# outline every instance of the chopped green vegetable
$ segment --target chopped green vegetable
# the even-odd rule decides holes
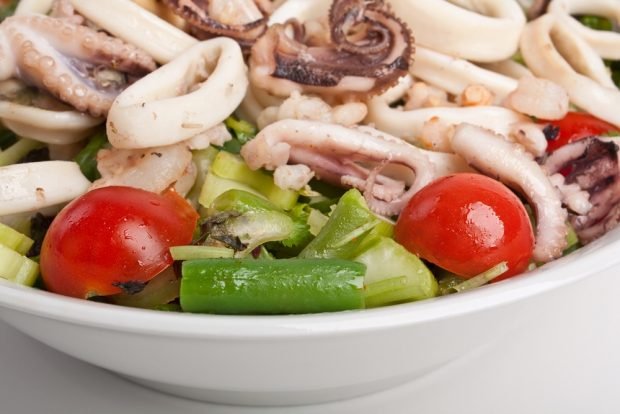
[[[382,222],[369,209],[359,190],[351,189],[342,196],[333,212],[319,233],[302,251],[299,256],[303,258],[334,258],[349,259],[355,255],[366,234]]]
[[[465,279],[459,276],[444,269],[440,269],[439,271],[435,273],[438,281],[438,289],[439,287],[438,295],[442,296],[454,293],[456,292],[454,287],[462,283]]]
[[[606,61],[606,63],[610,70],[611,71],[612,79],[617,87],[620,88],[620,61],[616,60],[617,61]]]
[[[604,17],[592,15],[583,15],[576,18],[585,26],[595,30],[608,31],[613,31],[614,27],[613,23],[611,20]]]
[[[170,248],[170,252],[174,260],[190,260],[199,259],[222,258],[230,258],[234,256],[235,251],[232,249],[224,247],[212,246],[204,246],[188,245],[186,246],[174,246]]]
[[[435,277],[421,260],[392,239],[387,237],[378,237],[373,244],[364,252],[353,260],[366,264],[367,269],[365,279],[369,293],[366,298],[366,307],[374,307],[397,303],[419,300],[433,297],[437,295],[438,287]],[[371,286],[375,286],[375,292],[370,291]],[[376,286],[384,287],[377,292]]]
[[[298,204],[288,212],[290,217],[293,219],[293,230],[287,239],[283,240],[282,243],[285,247],[292,248],[304,247],[312,240],[313,236],[310,231],[310,228],[308,222],[310,214],[312,210],[307,204]]]
[[[168,303],[168,304],[164,304],[155,306],[152,310],[162,311],[167,312],[182,312],[182,309],[179,303]]]
[[[219,212],[230,211],[234,211],[240,214],[252,211],[255,212],[272,211],[285,212],[268,200],[254,193],[253,193],[239,189],[230,189],[221,194],[215,199],[211,205],[211,208]]]
[[[151,309],[160,309],[160,307],[165,306],[179,297],[180,281],[176,274],[172,268],[168,268],[146,283],[143,289],[136,293],[123,293],[107,296],[99,299],[108,303],[138,308]]]
[[[25,138],[20,138],[12,145],[6,149],[0,152],[0,166],[14,164],[21,160],[29,153],[34,150],[44,147],[46,145],[41,142]]]
[[[19,2],[19,0],[10,0],[6,1],[0,2],[0,22],[1,22],[8,17],[14,14],[15,11]]]
[[[242,144],[246,143],[250,140],[255,137],[258,132],[258,130],[255,126],[248,122],[244,120],[238,119],[230,115],[224,122],[226,126]]]
[[[307,223],[309,227],[309,232],[314,236],[318,235],[321,230],[330,218],[317,209],[311,208],[309,215],[308,213],[308,218]]]
[[[195,312],[229,314],[288,314],[326,312],[353,309],[360,309],[364,307],[364,294],[363,285],[365,265],[355,262],[336,259],[283,259],[279,260],[229,259],[188,260],[183,262],[180,299],[182,309],[187,312]]]
[[[39,272],[39,267],[38,263],[15,251],[1,244],[0,245],[0,262],[2,265],[0,268],[0,277],[16,283],[28,286],[33,286],[37,279]]]
[[[311,240],[312,236],[309,231],[308,220],[310,209],[304,204],[296,204],[290,211],[286,212],[269,201],[251,193],[241,190],[233,189],[227,191],[216,198],[212,203],[211,208],[219,212],[235,212],[240,214],[244,214],[250,211],[259,211],[264,212],[268,211],[286,214],[291,218],[293,227],[288,237],[280,241],[281,246],[288,248],[289,257],[295,255],[299,252],[292,253],[290,248],[299,247],[298,251]]]
[[[520,51],[518,51],[512,56],[512,60],[517,63],[522,64],[520,65],[526,66],[525,60],[524,59]]]
[[[256,248],[267,242],[280,241],[288,238],[294,229],[293,221],[286,213],[273,210],[250,210],[243,213],[228,211],[216,214],[205,220],[201,226],[201,237],[194,243],[209,246],[225,245],[236,251],[235,257],[243,257],[248,255]]]
[[[203,208],[210,208],[214,200],[219,196],[227,191],[234,189],[242,190],[259,196],[265,197],[258,192],[247,185],[237,181],[220,177],[211,172],[208,172],[205,177],[198,201]]]
[[[228,141],[223,145],[223,149],[229,152],[237,154],[239,153],[242,146],[250,140],[255,137],[258,131],[256,127],[248,122],[243,120],[240,120],[232,116],[231,116],[224,121],[226,126],[233,136],[233,139]]]
[[[197,171],[196,180],[187,196],[187,198],[194,207],[198,207],[200,195],[207,175],[210,167],[218,152],[218,150],[211,146],[210,146],[205,149],[192,151],[192,159]]]
[[[295,204],[300,194],[295,191],[282,189],[275,184],[272,176],[263,171],[259,170],[254,171],[250,169],[240,156],[223,151],[220,151],[214,159],[211,169],[213,173],[222,178],[233,180],[246,185],[262,194],[273,203],[284,210],[290,210]]]
[[[610,131],[605,133],[604,133],[599,136],[603,137],[620,137],[620,132],[618,131]]]
[[[79,164],[80,169],[86,178],[88,178],[91,182],[101,177],[100,173],[97,169],[97,154],[99,150],[105,147],[108,143],[107,135],[104,130],[98,130],[89,140],[86,146],[75,156],[74,161]]]
[[[500,263],[488,270],[478,275],[464,281],[452,287],[455,292],[461,292],[482,286],[486,284],[500,276],[508,270],[507,262],[500,262]]]
[[[23,255],[26,254],[31,247],[34,243],[34,240],[14,229],[0,222],[0,244]]]
[[[394,224],[385,220],[386,219],[380,219],[378,223],[365,235],[360,244],[355,252],[356,255],[360,254],[375,244],[376,242],[385,237],[389,238],[393,238],[394,230]]]
[[[581,244],[577,235],[572,225],[568,224],[568,232],[566,237],[567,243],[562,255],[566,255],[576,250],[581,247]]]
[[[18,141],[18,138],[16,134],[12,131],[8,129],[4,128],[0,124],[0,150],[4,150],[8,148],[14,144]]]

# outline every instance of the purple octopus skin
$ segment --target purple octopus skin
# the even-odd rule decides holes
[[[566,175],[564,180],[569,184],[577,183],[582,190],[587,191],[592,208],[585,215],[569,214],[569,220],[577,234],[581,243],[586,244],[600,237],[617,226],[620,222],[620,171],[618,159],[619,146],[612,140],[604,140],[597,137],[590,137],[566,145],[555,151],[545,160],[543,166],[551,173],[562,172]]]
[[[261,17],[248,22],[247,17],[242,14],[237,17],[241,20],[237,23],[223,22],[221,17],[210,13],[210,7],[212,3],[223,2],[224,0],[164,0],[164,4],[170,8],[174,13],[181,17],[188,23],[193,35],[201,40],[217,36],[226,36],[235,39],[247,53],[257,38],[266,32],[269,12],[271,11],[265,1],[241,0],[234,0],[234,3],[239,3],[236,8],[239,10],[246,10],[256,8]],[[231,2],[230,0],[224,1]]]
[[[309,44],[304,26],[296,20],[270,26],[266,32],[253,46],[249,62],[251,79],[255,85],[277,96],[288,96],[293,91],[315,93],[325,96],[337,96],[344,101],[349,98],[363,98],[380,93],[395,84],[399,78],[407,74],[414,52],[413,37],[408,27],[394,16],[383,0],[334,0],[328,15],[330,35],[323,44]]]
[[[0,56],[4,61],[0,70],[0,80],[15,77],[44,90],[80,111],[85,112],[97,117],[106,115],[114,99],[132,80],[143,76],[156,69],[156,64],[152,58],[139,49],[118,39],[80,24],[69,18],[57,18],[41,15],[21,15],[7,18],[0,25]]]

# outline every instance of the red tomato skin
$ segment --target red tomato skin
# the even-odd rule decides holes
[[[442,268],[465,278],[470,278],[487,270],[503,261],[507,261],[508,271],[495,280],[501,280],[526,271],[531,259],[534,243],[534,235],[526,210],[517,196],[501,183],[486,176],[470,173],[459,173],[440,178],[429,184],[414,195],[400,215],[395,227],[395,239],[410,251]]]
[[[569,112],[562,120],[546,121],[544,122],[559,128],[558,134],[556,138],[548,141],[547,152],[552,152],[561,147],[569,143],[591,136],[596,136],[612,132],[618,132],[619,128],[611,124],[597,118],[587,113],[579,112]]]
[[[196,211],[180,196],[171,189],[162,195],[130,187],[111,186],[93,190],[74,200],[61,210],[52,223],[43,241],[40,259],[41,273],[46,288],[52,292],[79,298],[110,295],[122,292],[122,284],[143,284],[173,263],[168,247],[190,243],[198,217]]]

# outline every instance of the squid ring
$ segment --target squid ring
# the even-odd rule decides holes
[[[394,12],[415,30],[416,40],[418,44],[449,55],[480,62],[491,62],[509,58],[517,51],[522,30],[526,22],[526,18],[519,4],[514,0],[475,0],[426,0],[422,1],[412,0],[388,0]],[[439,32],[438,27],[443,28]]]
[[[109,140],[117,148],[142,148],[174,144],[202,133],[226,119],[238,107],[246,92],[248,84],[247,72],[240,47],[234,40],[222,37],[200,42],[168,63],[131,85],[116,98],[108,114],[107,129]]]

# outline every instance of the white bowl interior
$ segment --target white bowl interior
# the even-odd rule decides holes
[[[164,391],[187,397],[226,403],[257,404],[300,404],[321,402],[350,397],[384,389],[422,377],[494,343],[497,337],[511,331],[525,306],[543,293],[556,290],[585,278],[615,271],[620,267],[620,231],[613,231],[601,239],[557,261],[524,275],[464,293],[413,303],[374,309],[323,314],[279,316],[229,316],[170,313],[127,308],[65,297],[0,281],[0,315],[10,324],[29,335],[63,352]]]

